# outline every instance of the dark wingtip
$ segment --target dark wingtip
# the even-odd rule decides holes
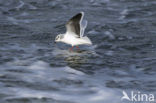
[[[70,20],[77,19],[81,19],[81,18],[83,14],[83,12],[81,12],[77,14],[70,19]]]

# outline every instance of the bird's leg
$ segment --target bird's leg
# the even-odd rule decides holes
[[[79,50],[80,50],[78,46],[75,47]]]
[[[73,45],[70,49],[71,52],[74,47]]]

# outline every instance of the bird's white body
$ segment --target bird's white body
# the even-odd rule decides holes
[[[70,44],[72,46],[85,45],[92,45],[92,43],[90,39],[86,36],[82,37],[78,38],[80,37],[75,37],[75,36],[68,32],[67,31],[65,35],[64,33],[64,38],[60,41],[66,43],[66,44]]]
[[[68,44],[70,44],[73,48],[73,46],[84,45],[92,45],[92,43],[90,39],[86,36],[84,36],[84,32],[86,27],[87,27],[87,21],[85,20],[83,20],[84,12],[80,12],[82,13],[79,13],[70,19],[66,24],[66,28],[67,30],[65,34],[61,34],[57,35],[56,39],[55,37],[55,42],[62,42]]]

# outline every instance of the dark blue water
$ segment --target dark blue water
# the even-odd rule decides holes
[[[0,103],[133,103],[127,100],[121,101],[122,91],[129,93],[132,91],[137,91],[148,94],[153,93],[156,97],[156,19],[156,0],[76,0],[0,0]],[[65,32],[65,23],[74,15],[81,11],[85,11],[85,17],[88,21],[88,26],[85,33],[93,42],[93,46],[80,46],[80,51],[75,50],[71,52],[68,50],[70,46],[62,43],[54,44],[55,35]]]

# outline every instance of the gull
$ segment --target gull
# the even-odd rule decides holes
[[[55,42],[62,42],[68,44],[69,44],[73,47],[70,48],[71,51],[74,47],[75,45],[77,49],[79,49],[78,46],[79,45],[92,45],[92,43],[90,39],[86,36],[84,36],[84,32],[86,27],[87,27],[87,20],[83,20],[84,14],[84,12],[81,12],[79,13],[74,16],[67,22],[65,26],[66,26],[66,33],[57,35],[55,39]]]

